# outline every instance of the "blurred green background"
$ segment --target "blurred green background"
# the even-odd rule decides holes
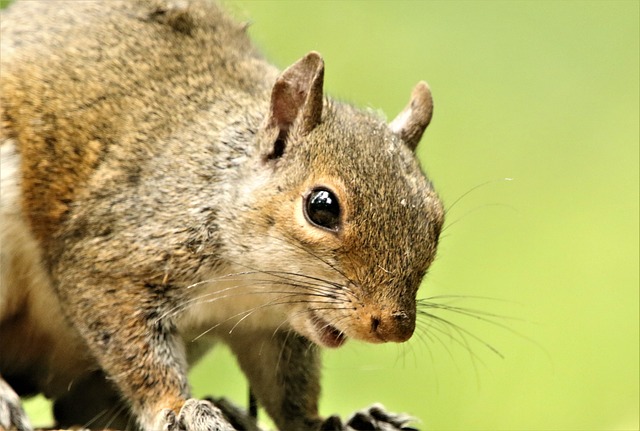
[[[451,304],[503,316],[495,319],[502,327],[478,319],[442,312],[438,314],[480,338],[450,330],[452,338],[434,329],[402,345],[368,346],[354,342],[324,354],[322,413],[345,415],[374,402],[417,416],[426,430],[597,430],[638,429],[639,425],[639,13],[639,1],[415,1],[363,2],[236,1],[226,3],[239,18],[252,20],[251,34],[272,62],[283,68],[312,49],[321,52],[326,62],[325,86],[334,97],[383,111],[391,119],[407,104],[412,87],[423,78],[431,84],[435,100],[435,116],[417,152],[450,211],[437,258],[419,296],[460,295]],[[246,384],[226,350],[218,349],[191,373],[195,394],[225,395],[245,404]],[[45,406],[38,401],[27,404],[30,412],[46,422]],[[500,351],[502,358],[483,343]]]

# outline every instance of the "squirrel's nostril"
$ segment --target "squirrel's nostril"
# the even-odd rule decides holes
[[[409,319],[409,315],[406,312],[402,311],[396,311],[391,314],[392,318],[397,321],[402,322],[400,321],[405,321]]]
[[[370,315],[370,324],[369,329],[371,334],[386,342],[391,341],[400,342],[405,341],[410,338],[414,330],[414,322],[409,312],[404,311],[386,312],[386,314],[383,310],[382,314]]]
[[[375,316],[372,316],[371,319],[371,328],[372,332],[376,333],[381,322],[380,318]]]

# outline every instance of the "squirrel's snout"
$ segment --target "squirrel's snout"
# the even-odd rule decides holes
[[[404,311],[393,311],[389,312],[383,311],[377,314],[370,314],[370,334],[376,338],[383,342],[403,342],[408,340],[413,334],[415,327],[415,317]]]

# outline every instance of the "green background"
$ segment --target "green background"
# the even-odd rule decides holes
[[[391,119],[404,107],[414,84],[423,79],[431,84],[435,100],[434,118],[417,152],[450,211],[438,255],[419,296],[460,295],[451,304],[502,316],[493,318],[499,325],[445,311],[438,313],[478,337],[435,326],[402,345],[369,346],[354,342],[324,354],[322,413],[346,415],[375,401],[419,417],[425,430],[595,430],[638,429],[639,425],[639,263],[639,68],[639,1],[472,1],[322,2],[246,1],[227,3],[240,18],[252,20],[251,34],[268,58],[283,68],[312,49],[321,52],[326,62],[325,86],[334,97],[383,111]],[[227,395],[243,404],[246,384],[225,349],[215,351],[191,373],[196,394]],[[27,404],[35,416],[47,410],[39,401]],[[484,343],[500,351],[502,358]]]

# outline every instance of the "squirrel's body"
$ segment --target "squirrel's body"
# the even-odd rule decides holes
[[[231,346],[259,401],[283,430],[317,428],[318,360],[315,344],[338,347],[347,336],[373,342],[404,341],[414,332],[416,288],[434,255],[442,219],[442,206],[421,171],[412,152],[431,116],[431,100],[426,85],[419,84],[407,109],[388,127],[380,118],[322,97],[323,62],[314,52],[281,73],[258,56],[244,30],[205,0],[178,7],[153,0],[94,2],[21,2],[3,12],[1,65],[1,175],[0,374],[19,394],[42,392],[56,400],[61,423],[85,419],[70,406],[92,391],[112,394],[101,373],[106,374],[144,428],[158,426],[200,428],[224,423],[209,403],[190,399],[185,369],[217,338]],[[0,428],[4,404],[14,426],[20,426],[19,411],[0,379]]]

